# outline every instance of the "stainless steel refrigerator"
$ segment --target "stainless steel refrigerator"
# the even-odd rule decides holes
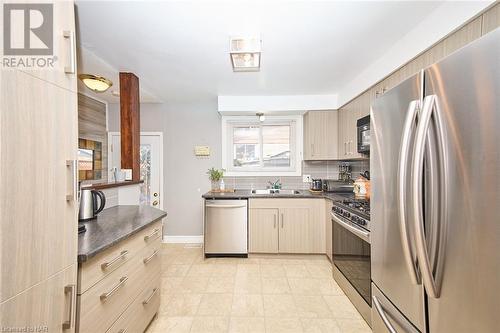
[[[371,212],[372,326],[374,332],[486,333],[500,331],[500,28],[479,39],[405,81],[376,100],[371,109],[371,171],[372,179]]]

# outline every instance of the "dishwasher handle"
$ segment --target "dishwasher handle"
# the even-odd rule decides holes
[[[206,204],[206,207],[209,208],[243,208],[247,207],[246,203],[242,204],[233,204],[229,205],[211,204]]]

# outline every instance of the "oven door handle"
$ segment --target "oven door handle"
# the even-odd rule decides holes
[[[368,243],[370,243],[370,233],[360,228],[350,224],[344,221],[338,217],[333,213],[330,213],[333,220],[338,224],[351,232],[363,240]]]

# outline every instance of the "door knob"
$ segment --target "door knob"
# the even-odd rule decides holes
[[[158,201],[156,200],[154,201],[153,201],[152,205],[155,206],[159,205],[158,204]]]
[[[158,197],[158,193],[156,191],[153,195],[154,197]]]

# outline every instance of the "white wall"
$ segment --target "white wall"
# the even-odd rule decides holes
[[[445,1],[435,10],[426,17],[414,28],[410,31],[390,48],[378,59],[364,69],[341,89],[338,93],[338,104],[336,108],[340,107],[362,92],[367,89],[416,56],[462,25],[465,22],[472,18],[495,1],[490,0],[483,0],[479,1]]]
[[[217,111],[217,99],[210,100],[187,102],[176,104],[141,104],[141,131],[160,131],[164,133],[164,189],[163,193],[164,207],[168,214],[166,221],[165,236],[195,236],[202,235],[202,204],[201,195],[210,189],[210,183],[206,174],[207,169],[213,166],[219,168],[221,164],[221,124],[220,117]],[[109,104],[109,131],[119,131],[119,104]],[[211,156],[207,158],[198,158],[194,156],[193,149],[195,145],[208,145],[211,149]]]

